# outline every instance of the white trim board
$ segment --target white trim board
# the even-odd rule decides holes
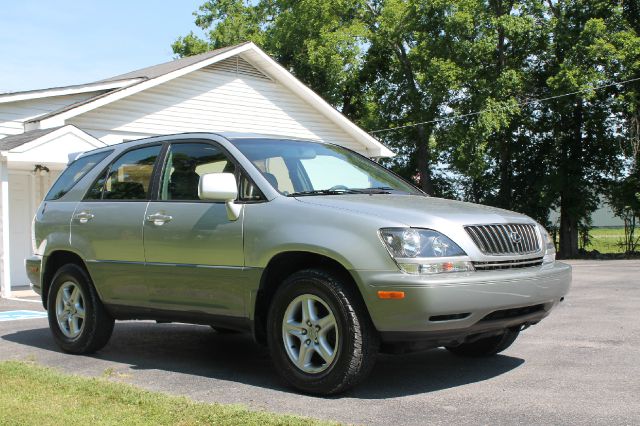
[[[22,101],[41,98],[60,96],[70,95],[91,92],[117,89],[134,84],[142,80],[140,77],[135,79],[131,79],[99,83],[93,83],[63,87],[7,93],[0,94],[0,104],[5,103]]]

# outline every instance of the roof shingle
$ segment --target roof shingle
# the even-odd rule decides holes
[[[213,57],[248,43],[250,42],[244,42],[244,43],[217,49],[197,55],[182,58],[144,68],[98,81],[96,83],[139,78],[150,79],[158,77]]]
[[[0,151],[7,151],[18,147],[55,131],[61,128],[62,126],[58,127],[44,129],[32,130],[21,134],[8,136],[0,139]]]

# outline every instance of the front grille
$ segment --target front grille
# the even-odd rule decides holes
[[[496,270],[511,269],[524,268],[538,266],[542,265],[543,259],[542,257],[535,257],[537,258],[532,258],[520,260],[496,261],[476,262],[472,262],[475,269],[479,271]]]
[[[540,304],[536,305],[518,308],[507,309],[503,310],[495,311],[482,318],[481,322],[483,321],[487,321],[504,319],[508,319],[522,316],[537,312],[544,310],[544,304]]]
[[[465,229],[476,245],[484,254],[491,255],[523,255],[537,252],[541,249],[535,225],[527,224],[491,224],[489,225],[481,225],[465,226]]]

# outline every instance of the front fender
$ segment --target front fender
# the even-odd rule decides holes
[[[291,198],[278,198],[268,203],[248,205],[245,213],[244,232],[245,266],[264,268],[275,255],[284,252],[299,251],[319,254],[333,259],[341,264],[348,270],[367,270],[390,271],[397,270],[397,266],[386,250],[378,236],[378,229],[385,226],[390,226],[390,222],[378,217],[297,202]]]

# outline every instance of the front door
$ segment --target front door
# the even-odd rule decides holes
[[[150,202],[144,222],[144,245],[148,271],[147,276],[150,302],[158,309],[175,311],[237,317],[244,317],[244,299],[247,292],[245,288],[247,282],[244,264],[242,227],[243,214],[236,220],[229,220],[225,204],[199,200],[198,194],[199,177],[204,173],[224,172],[234,173],[235,166],[218,145],[206,142],[183,142],[170,145],[159,184],[158,199]]]
[[[33,198],[34,196],[31,181],[36,178],[28,173],[9,173],[9,193],[11,197],[9,204],[10,242],[10,260],[11,286],[16,287],[29,285],[29,279],[27,278],[24,265],[25,259],[31,256],[32,251],[31,242],[31,230],[32,220],[35,213]]]
[[[128,151],[115,160],[101,177],[96,181],[83,200],[77,206],[72,218],[71,229],[71,246],[80,250],[102,300],[108,304],[142,306],[147,305],[147,292],[144,272],[143,223],[151,189],[151,185],[154,168],[161,151],[162,145],[152,145]]]

